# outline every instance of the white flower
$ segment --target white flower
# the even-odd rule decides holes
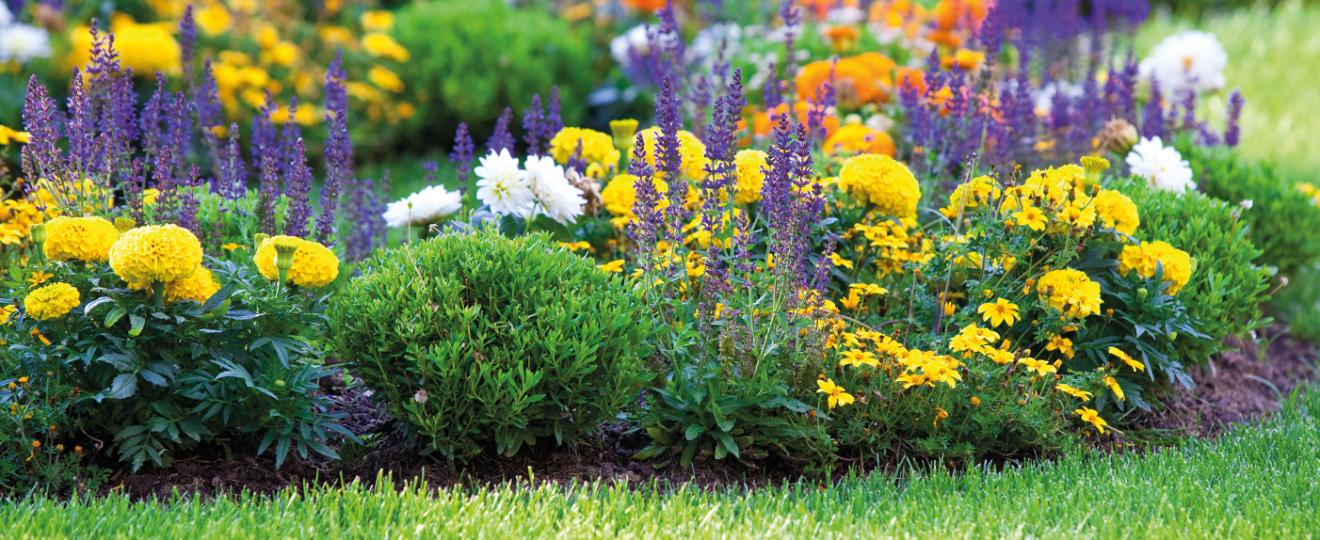
[[[643,57],[649,53],[649,45],[646,25],[638,25],[612,39],[610,45],[611,56],[616,63],[625,67],[631,65],[634,50],[639,57]]]
[[[5,3],[0,3],[0,27],[9,26],[14,20],[13,14]]]
[[[1242,209],[1246,209],[1248,210],[1254,207],[1254,201],[1251,199],[1247,199],[1240,201],[1239,205]]]
[[[477,197],[483,203],[489,205],[492,212],[502,215],[513,215],[525,217],[530,213],[533,202],[533,196],[526,173],[519,169],[518,160],[510,155],[507,149],[502,149],[497,153],[493,151],[480,159],[480,165],[473,170],[479,179]]]
[[[1153,49],[1150,55],[1140,63],[1141,78],[1156,80],[1165,98],[1177,98],[1183,92],[1189,90],[1197,94],[1221,89],[1226,85],[1223,74],[1228,58],[1222,46],[1213,34],[1197,31],[1187,32],[1167,37]]]
[[[1189,165],[1174,148],[1163,146],[1161,139],[1156,137],[1152,139],[1142,138],[1132,149],[1126,158],[1132,174],[1146,178],[1156,189],[1181,193],[1197,187],[1193,179],[1193,172]]]
[[[563,168],[555,163],[550,156],[529,156],[526,161],[525,167],[531,190],[535,195],[541,212],[563,225],[572,222],[583,213],[582,208],[586,203],[581,190],[570,183],[567,179]]]
[[[461,193],[455,192],[449,192],[442,186],[429,186],[400,200],[389,204],[386,211],[382,216],[388,226],[396,228],[411,225],[424,225],[437,222],[443,218],[459,211],[462,207]]]
[[[11,24],[0,28],[0,62],[14,61],[20,64],[25,64],[35,58],[48,58],[51,54],[50,39],[47,31],[41,28],[24,24]]]

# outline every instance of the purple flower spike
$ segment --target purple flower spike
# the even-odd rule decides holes
[[[546,128],[545,135],[547,139],[551,139],[561,131],[564,127],[561,110],[562,106],[559,88],[556,84],[552,88],[549,101],[547,115],[545,124]]]
[[[275,159],[272,154],[268,153],[263,156],[261,182],[260,186],[257,213],[261,232],[268,235],[275,235],[278,227],[276,210],[279,194],[279,179]]]
[[[328,126],[328,136],[325,146],[326,179],[320,192],[321,210],[316,227],[316,241],[331,246],[335,237],[341,191],[344,186],[351,186],[355,181],[353,169],[353,147],[348,128],[348,99],[346,87],[347,74],[342,67],[342,51],[337,50],[335,59],[328,68],[325,80],[326,96],[326,119]]]
[[[193,86],[193,71],[197,38],[197,34],[193,12],[193,4],[186,5],[184,14],[179,23],[181,54],[180,61],[183,71],[185,80],[189,86]]]
[[[471,168],[471,164],[474,158],[473,154],[474,146],[468,127],[466,123],[460,123],[456,133],[453,150],[449,155],[449,158],[456,167],[457,174],[460,184],[465,186],[468,180]]]
[[[308,223],[311,217],[312,209],[309,200],[309,195],[312,185],[312,172],[306,161],[306,146],[300,137],[294,144],[295,156],[289,165],[289,173],[287,177],[285,193],[288,199],[284,224],[285,234],[302,238],[308,235]]]
[[[1226,115],[1226,129],[1224,133],[1224,142],[1227,146],[1234,147],[1239,144],[1240,132],[1240,118],[1242,110],[1246,102],[1239,89],[1235,89],[1230,93]]]
[[[1148,138],[1161,137],[1164,133],[1163,129],[1165,120],[1163,108],[1161,104],[1161,93],[1159,87],[1158,81],[1152,79],[1151,84],[1151,98],[1142,112],[1141,124],[1142,126],[1142,136]]]
[[[528,151],[530,155],[540,155],[540,139],[545,126],[544,111],[539,93],[532,98],[530,106],[524,112],[522,123],[525,132],[524,141],[528,143],[529,148]]]
[[[510,131],[510,127],[513,117],[513,112],[512,108],[506,107],[502,114],[498,117],[494,133],[487,141],[486,145],[488,152],[498,152],[502,150],[508,150],[511,154],[514,150],[514,139]]]

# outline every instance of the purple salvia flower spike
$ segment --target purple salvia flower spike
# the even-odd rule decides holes
[[[510,127],[513,117],[513,112],[512,108],[506,107],[497,120],[494,133],[487,141],[486,145],[488,152],[497,153],[502,150],[507,150],[511,153],[514,152],[514,139],[510,131]]]
[[[306,161],[306,147],[302,139],[298,138],[294,144],[294,156],[289,165],[289,172],[287,176],[285,193],[288,198],[284,223],[285,234],[301,238],[309,235],[308,224],[312,216],[312,208],[308,198],[312,185],[312,172]]]
[[[524,112],[522,124],[525,131],[524,140],[528,145],[528,151],[529,155],[540,155],[540,145],[542,132],[544,131],[544,112],[539,94],[533,96],[530,106]]]
[[[466,187],[474,157],[473,153],[474,145],[466,123],[460,123],[456,132],[453,150],[449,155],[450,162],[455,165],[458,179],[461,187]]]
[[[1226,115],[1226,128],[1224,134],[1224,144],[1230,147],[1235,147],[1239,144],[1240,134],[1240,117],[1246,101],[1239,89],[1235,89],[1230,93]]]
[[[552,88],[549,100],[545,126],[546,126],[545,135],[547,139],[551,139],[561,131],[564,127],[561,110],[562,106],[559,87],[555,84]]]
[[[355,182],[353,167],[353,146],[348,129],[348,97],[346,87],[347,74],[342,67],[342,51],[337,49],[335,59],[328,68],[325,81],[326,95],[326,118],[329,133],[325,146],[326,179],[320,193],[321,211],[316,224],[316,241],[329,246],[333,245],[338,221],[339,201],[344,186],[352,186]]]
[[[180,61],[186,83],[191,87],[194,82],[194,64],[197,39],[197,33],[194,18],[194,9],[192,4],[188,4],[178,26],[180,37],[181,56]]]

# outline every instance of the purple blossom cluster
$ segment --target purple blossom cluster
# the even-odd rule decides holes
[[[168,79],[157,72],[155,90],[140,106],[131,70],[121,66],[112,35],[93,31],[92,59],[86,69],[74,69],[65,113],[35,77],[30,80],[23,113],[25,127],[32,135],[32,142],[22,149],[22,164],[26,176],[77,186],[89,181],[96,189],[63,189],[50,191],[63,208],[84,208],[88,204],[59,198],[118,193],[128,216],[140,223],[176,223],[217,246],[225,236],[225,215],[233,215],[247,195],[249,169],[258,172],[257,213],[259,231],[312,237],[328,244],[343,235],[346,255],[354,259],[368,255],[384,228],[376,181],[356,182],[352,167],[352,144],[348,132],[346,77],[339,58],[327,69],[326,118],[329,131],[325,152],[327,172],[319,217],[313,221],[314,207],[310,199],[313,177],[301,131],[294,120],[298,104],[291,100],[282,131],[274,123],[275,106],[270,96],[251,124],[250,160],[244,156],[239,124],[224,125],[217,87],[208,61],[197,74],[192,70],[197,32],[190,7],[179,24],[188,92],[170,91]],[[201,198],[209,194],[219,197],[218,213],[208,230],[202,230]],[[211,174],[204,177],[193,147],[195,136],[203,142]],[[339,232],[341,187],[350,202],[342,222],[352,224]],[[160,191],[150,209],[143,201],[148,188]],[[388,186],[388,177],[378,184]]]

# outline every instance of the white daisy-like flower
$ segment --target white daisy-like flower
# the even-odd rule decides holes
[[[583,214],[583,207],[586,203],[581,190],[569,182],[562,167],[556,164],[550,156],[529,156],[526,161],[525,167],[531,190],[535,196],[538,204],[537,208],[540,212],[562,224],[572,223]]]
[[[1176,98],[1189,89],[1198,94],[1222,89],[1225,85],[1223,73],[1228,61],[1227,53],[1213,34],[1199,31],[1190,31],[1167,37],[1153,49],[1149,56],[1140,63],[1140,74],[1142,78],[1157,81],[1161,91],[1166,98]]]
[[[0,27],[0,62],[13,61],[24,65],[34,58],[47,58],[51,56],[50,38],[48,33],[45,29],[25,24],[11,24],[7,26]]]
[[[438,222],[442,219],[459,211],[462,207],[461,193],[448,191],[442,186],[429,186],[400,200],[388,204],[386,212],[382,216],[389,227],[395,228],[413,225],[425,225]]]
[[[478,179],[477,198],[483,203],[490,206],[491,211],[500,215],[512,215],[525,217],[530,213],[534,199],[526,173],[519,168],[518,160],[511,155],[506,148],[497,153],[493,151],[480,159],[480,165],[473,170]]]
[[[1189,165],[1174,148],[1164,146],[1160,138],[1156,137],[1152,139],[1142,138],[1132,149],[1125,159],[1133,174],[1143,177],[1157,189],[1181,193],[1196,189],[1197,185],[1193,180],[1193,172]]]

